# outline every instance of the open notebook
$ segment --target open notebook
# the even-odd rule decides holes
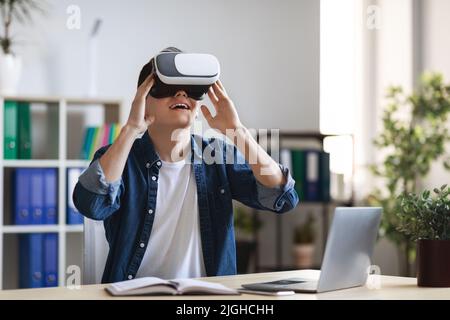
[[[155,277],[143,277],[130,280],[113,283],[105,288],[110,294],[117,296],[142,295],[173,295],[196,294],[203,294],[232,295],[236,295],[240,294],[237,290],[229,288],[221,284],[197,280],[191,279],[183,279],[165,280]]]

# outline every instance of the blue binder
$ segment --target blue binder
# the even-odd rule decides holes
[[[79,176],[81,175],[83,168],[67,168],[67,188],[66,186],[67,193],[66,195],[67,199],[67,223],[72,225],[75,224],[83,224],[83,215],[81,215],[74,205],[72,195]]]
[[[43,286],[43,272],[42,268],[43,250],[43,234],[25,234],[23,235],[19,235],[19,284],[20,288],[38,288]]]
[[[30,224],[42,224],[44,219],[43,220],[44,202],[44,180],[43,169],[30,169],[31,174],[30,181],[30,205],[31,215]]]
[[[43,234],[43,245],[44,249],[43,256],[44,254],[43,265],[43,275],[44,281],[43,285],[46,287],[53,287],[57,286],[58,282],[58,235],[55,233]]]
[[[57,170],[52,168],[47,169],[43,169],[44,175],[44,202],[43,223],[46,224],[57,224]]]
[[[15,170],[14,169],[13,178],[14,191],[12,195],[13,197],[12,203],[14,208],[14,223],[17,225],[22,225],[31,224],[30,199],[30,169],[24,168],[19,168]]]
[[[321,201],[328,202],[331,200],[330,191],[330,154],[325,152],[321,152],[320,157],[320,185]]]

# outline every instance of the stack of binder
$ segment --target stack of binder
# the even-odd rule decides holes
[[[284,166],[288,167],[295,181],[295,188],[301,201],[322,202],[330,202],[330,157],[328,153],[318,150],[286,149],[282,149],[280,153],[280,161]]]
[[[26,102],[5,101],[4,108],[4,159],[31,159],[32,148],[31,137],[31,121],[30,104]]]
[[[95,151],[102,147],[113,143],[117,137],[120,131],[120,127],[119,124],[113,123],[107,123],[99,127],[87,127],[85,132],[81,154],[81,159],[87,160],[93,158]]]
[[[52,224],[57,224],[57,169],[53,168],[16,168],[13,175],[14,191],[12,194],[12,202],[14,209],[14,224],[19,225]]]
[[[44,234],[36,234],[27,234],[19,235],[19,288],[26,288],[53,287],[58,285],[58,235],[54,233]]]
[[[57,212],[58,208],[57,201],[57,169],[49,168],[15,168],[13,175],[14,191],[12,195],[12,200],[14,216],[13,218],[14,224],[19,225],[57,224]],[[67,168],[67,184],[66,189],[67,195],[66,222],[71,225],[83,223],[83,217],[75,207],[72,197],[73,191],[80,175],[85,168]]]

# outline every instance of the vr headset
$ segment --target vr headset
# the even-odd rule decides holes
[[[209,54],[170,52],[161,52],[154,59],[153,69],[156,75],[154,84],[149,94],[155,98],[161,98],[174,96],[180,90],[184,90],[190,98],[197,100],[202,100],[204,96],[208,91],[209,87],[219,78],[220,72],[220,66],[217,58]]]

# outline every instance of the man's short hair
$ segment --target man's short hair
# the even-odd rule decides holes
[[[138,88],[145,80],[153,71],[154,65],[153,67],[154,57],[152,57],[148,63],[144,65],[140,72],[138,80]],[[164,49],[159,52],[183,52],[183,51],[175,47],[168,47]]]

